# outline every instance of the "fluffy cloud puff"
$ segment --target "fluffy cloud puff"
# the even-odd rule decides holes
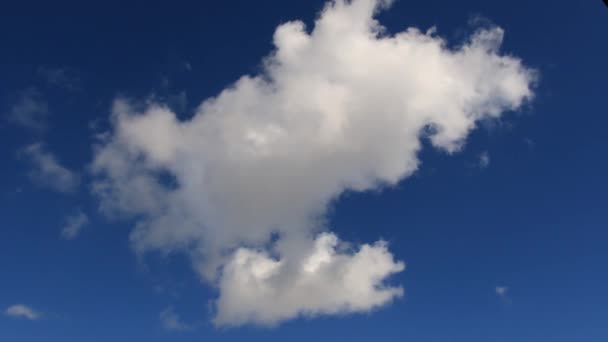
[[[187,252],[201,277],[219,288],[215,320],[216,324],[235,325],[248,323],[273,324],[298,316],[368,311],[389,302],[402,294],[402,289],[385,284],[388,276],[404,269],[404,264],[395,260],[383,242],[347,248],[329,230],[324,220],[328,206],[346,190],[363,191],[394,185],[417,170],[422,137],[428,137],[434,147],[450,152],[458,151],[477,122],[516,109],[532,97],[533,71],[524,67],[519,59],[499,52],[504,30],[497,27],[479,30],[458,48],[448,48],[445,41],[431,32],[424,33],[414,28],[391,35],[373,18],[377,11],[390,6],[390,1],[373,0],[329,1],[309,32],[300,20],[279,25],[274,35],[275,50],[264,60],[264,70],[258,75],[245,75],[215,97],[205,100],[189,120],[179,120],[167,106],[155,104],[139,112],[125,100],[116,100],[112,113],[113,129],[99,146],[91,169],[98,176],[93,188],[100,200],[102,211],[110,215],[131,215],[138,220],[130,238],[138,253],[154,250]]]
[[[404,270],[404,263],[394,261],[384,242],[378,242],[373,245],[363,245],[354,253],[336,251],[339,242],[335,234],[323,233],[316,238],[308,255],[292,264],[288,257],[278,261],[266,253],[244,248],[238,249],[232,258],[224,268],[219,287],[222,291],[217,302],[219,310],[214,322],[221,325],[234,325],[250,322],[271,325],[298,315],[333,314],[344,312],[366,311],[386,303],[403,294],[403,288],[382,286],[382,280],[391,274]]]

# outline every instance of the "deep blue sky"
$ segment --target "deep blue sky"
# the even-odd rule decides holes
[[[261,58],[270,52],[272,33],[279,23],[300,18],[310,25],[324,1],[261,1],[205,2],[200,1],[76,4],[49,2],[4,2],[0,7],[0,112],[4,116],[23,92],[34,88],[49,104],[49,128],[44,132],[31,132],[2,119],[0,126],[2,165],[0,171],[0,303],[1,310],[15,303],[28,304],[44,313],[45,318],[34,322],[0,315],[0,341],[168,341],[236,340],[293,341],[325,340],[339,336],[352,341],[473,342],[608,341],[608,271],[608,209],[607,111],[608,67],[608,9],[599,1],[456,1],[398,1],[378,18],[393,33],[413,25],[424,30],[435,25],[440,35],[457,45],[471,29],[468,21],[481,15],[506,30],[504,49],[541,73],[534,101],[519,113],[508,113],[499,124],[478,128],[463,151],[452,157],[429,148],[423,150],[421,169],[397,188],[374,193],[344,195],[332,211],[332,228],[347,241],[370,242],[381,236],[389,242],[393,253],[408,266],[391,281],[405,286],[405,297],[373,313],[294,320],[275,328],[216,329],[209,322],[208,302],[217,294],[197,279],[184,258],[153,255],[138,261],[127,240],[132,222],[108,221],[97,212],[97,202],[88,194],[86,168],[92,157],[93,133],[90,122],[106,128],[111,102],[118,95],[143,98],[151,94],[169,101],[184,118],[205,98],[214,95],[241,75],[258,71]],[[23,146],[40,141],[68,168],[82,172],[83,184],[76,193],[62,194],[39,187],[27,177],[29,165],[18,152]],[[66,216],[80,210],[86,212],[91,221],[78,238],[69,242],[58,236]],[[171,305],[184,321],[198,325],[192,332],[164,331],[159,321],[159,312]],[[44,70],[67,70],[74,87],[49,83]],[[486,168],[479,167],[479,155],[486,152],[491,160]],[[496,286],[509,287],[504,299],[495,293]],[[188,96],[185,107],[176,99],[182,91]]]

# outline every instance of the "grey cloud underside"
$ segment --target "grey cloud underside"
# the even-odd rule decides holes
[[[117,100],[112,111],[113,129],[98,147],[92,169],[96,176],[94,191],[99,198],[102,211],[109,215],[130,215],[138,219],[130,238],[137,253],[156,250],[185,252],[202,278],[219,289],[214,322],[219,325],[259,324],[272,325],[298,316],[368,311],[388,303],[403,294],[403,288],[385,283],[388,276],[403,271],[404,263],[395,260],[384,241],[347,248],[325,225],[326,208],[346,190],[365,191],[395,185],[418,169],[422,135],[428,136],[434,147],[451,153],[459,150],[479,120],[498,118],[506,111],[515,110],[532,97],[533,71],[524,67],[519,59],[499,52],[504,30],[497,27],[479,30],[457,49],[449,49],[439,36],[412,28],[390,36],[372,16],[390,1],[355,0],[329,2],[309,33],[299,20],[279,25],[274,36],[275,49],[265,60],[262,74],[242,77],[218,95],[203,102],[191,119],[181,121],[165,106],[158,104],[137,113],[126,100]]]

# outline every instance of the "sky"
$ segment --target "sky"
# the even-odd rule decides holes
[[[608,9],[601,1],[507,2],[472,1],[344,0],[265,1],[196,2],[192,1],[131,3],[8,2],[0,5],[0,218],[0,341],[325,341],[339,336],[350,341],[476,342],[604,341],[608,338],[607,203],[608,144],[606,106]]]

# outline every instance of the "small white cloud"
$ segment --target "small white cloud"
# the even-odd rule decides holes
[[[8,121],[39,133],[45,131],[47,127],[47,118],[49,111],[47,102],[38,91],[32,88],[24,91],[16,103],[11,108],[6,117]]]
[[[25,305],[21,304],[16,304],[9,307],[5,310],[5,315],[16,318],[22,318],[32,320],[36,320],[40,318],[41,314],[33,309]]]
[[[81,231],[89,222],[88,216],[82,211],[78,211],[76,214],[68,216],[66,220],[65,224],[61,231],[61,235],[64,239],[71,240],[77,237]]]
[[[486,150],[479,155],[479,159],[478,164],[480,168],[486,168],[489,166],[490,162],[490,157],[488,152]]]
[[[160,313],[160,320],[164,328],[168,330],[177,331],[182,331],[191,330],[192,326],[187,324],[183,322],[177,313],[175,313],[172,307],[168,307]]]
[[[511,302],[511,298],[509,298],[509,288],[505,286],[496,286],[496,294],[500,299],[506,303],[510,303]]]
[[[22,150],[23,154],[29,159],[32,164],[33,168],[29,173],[30,178],[37,183],[48,188],[61,192],[67,193],[74,192],[80,184],[80,178],[78,174],[61,165],[53,154],[45,150],[42,144],[36,143],[26,147]]]

